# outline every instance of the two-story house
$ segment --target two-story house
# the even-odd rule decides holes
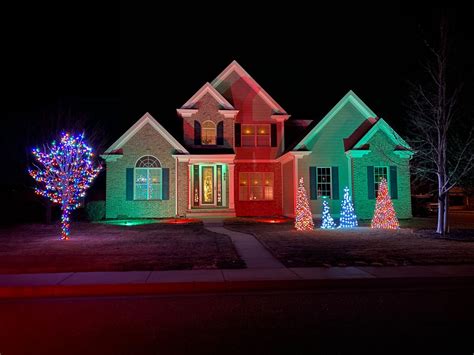
[[[408,145],[392,130],[384,120],[378,118],[353,92],[349,92],[322,120],[303,128],[303,139],[296,142],[285,142],[285,126],[290,116],[235,60],[210,83],[204,84],[177,112],[182,121],[183,136],[176,139],[148,113],[139,120],[102,155],[107,165],[106,218],[154,218],[178,216],[247,216],[294,215],[297,181],[303,175],[311,198],[313,214],[321,214],[321,199],[329,199],[336,215],[344,186],[349,186],[353,192],[356,209],[360,207],[359,218],[370,218],[380,177],[388,178],[394,204],[401,219],[411,217],[408,161],[411,155]]]

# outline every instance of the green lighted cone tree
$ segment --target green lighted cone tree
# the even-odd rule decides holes
[[[312,214],[304,185],[303,177],[300,177],[297,195],[295,223],[295,228],[299,231],[309,231],[314,229],[314,223],[312,218]]]
[[[354,210],[351,197],[349,194],[349,188],[345,186],[344,191],[344,197],[341,204],[340,222],[338,228],[350,228],[358,226],[357,217]]]
[[[392,201],[390,197],[386,179],[382,178],[379,185],[378,194],[376,201],[374,213],[371,223],[371,228],[384,229],[399,229],[399,224],[393,205]]]

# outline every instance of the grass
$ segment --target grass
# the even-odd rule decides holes
[[[377,266],[451,264],[474,264],[474,242],[465,242],[428,237],[421,230],[427,228],[434,228],[435,220],[431,218],[416,218],[401,222],[401,230],[391,231],[373,230],[367,227],[371,221],[362,221],[360,228],[344,230],[323,230],[318,228],[310,232],[299,232],[295,231],[292,224],[282,224],[276,225],[252,223],[228,224],[228,228],[243,232],[252,233],[266,246],[268,250],[287,267],[336,266],[352,266],[372,265]],[[474,233],[474,225],[467,219],[458,216],[452,218],[454,228],[458,228],[465,233]]]
[[[197,269],[241,268],[246,266],[239,257],[229,237],[209,231],[199,224],[185,225],[149,224],[125,226],[95,223],[73,223],[70,241],[58,241],[59,229],[58,225],[24,225],[0,229],[0,273],[24,273],[98,271],[159,270]]]

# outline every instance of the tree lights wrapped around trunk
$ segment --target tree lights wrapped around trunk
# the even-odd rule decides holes
[[[85,193],[94,179],[99,173],[102,167],[100,164],[94,167],[93,159],[94,155],[91,148],[84,141],[84,135],[73,136],[67,133],[62,133],[59,145],[54,140],[51,145],[45,146],[42,151],[38,148],[33,149],[32,152],[37,163],[33,169],[29,169],[29,174],[38,182],[39,186],[34,189],[37,194],[50,199],[53,203],[60,204],[62,213],[61,218],[61,239],[65,240],[69,239],[70,229],[70,215],[73,210],[80,206],[80,201],[85,195]]]
[[[386,178],[382,178],[379,185],[378,194],[377,198],[373,217],[371,223],[371,228],[384,229],[399,229],[399,224],[389,193],[387,182]]]
[[[351,197],[349,194],[349,188],[345,186],[344,191],[344,196],[343,200],[341,204],[340,221],[338,228],[352,228],[358,226],[357,216],[356,216]]]
[[[295,228],[299,231],[310,231],[314,229],[314,223],[312,218],[312,214],[304,185],[303,179],[301,176],[299,183],[297,194],[296,208],[295,219]]]

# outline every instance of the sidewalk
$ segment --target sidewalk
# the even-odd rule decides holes
[[[86,272],[39,274],[8,274],[0,275],[0,298],[90,296],[158,294],[229,292],[241,292],[261,290],[269,291],[282,290],[305,290],[312,289],[345,288],[394,287],[398,285],[407,285],[413,287],[421,287],[425,285],[437,286],[439,283],[473,287],[474,283],[474,265],[437,265],[432,266],[368,267],[334,267],[247,269],[223,270],[142,271],[116,272]]]

